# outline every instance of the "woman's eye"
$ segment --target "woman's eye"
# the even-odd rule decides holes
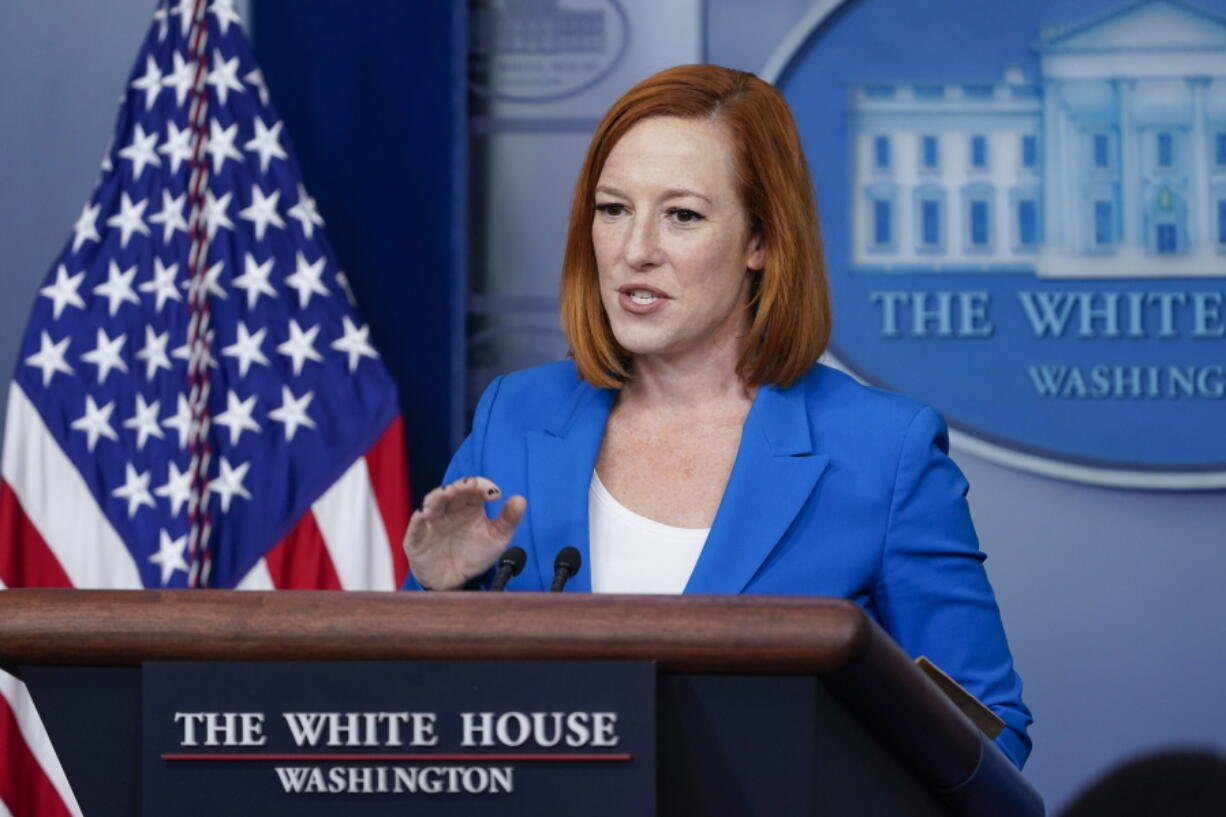
[[[703,215],[695,211],[684,208],[671,208],[665,213],[676,221],[683,224],[693,223],[704,219]]]
[[[595,209],[599,212],[607,216],[619,216],[623,214],[625,210],[624,204],[609,202],[607,203],[600,203],[596,204]]]

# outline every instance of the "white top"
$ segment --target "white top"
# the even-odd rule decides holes
[[[681,528],[663,524],[635,513],[618,502],[608,491],[594,470],[589,490],[589,530],[592,591],[601,593],[679,594],[684,590],[711,529]]]

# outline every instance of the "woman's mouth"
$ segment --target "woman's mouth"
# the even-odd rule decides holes
[[[640,286],[628,285],[619,289],[619,302],[622,309],[633,314],[642,315],[650,314],[661,308],[671,298],[657,289]]]

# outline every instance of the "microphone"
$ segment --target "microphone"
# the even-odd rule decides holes
[[[520,546],[513,546],[506,549],[500,558],[498,572],[489,590],[494,591],[503,591],[509,580],[521,572],[527,560],[527,553]]]
[[[568,546],[559,552],[554,563],[554,576],[551,587],[549,592],[561,592],[567,581],[577,573],[581,565],[581,555],[576,548]]]

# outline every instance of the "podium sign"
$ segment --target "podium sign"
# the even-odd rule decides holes
[[[655,814],[656,676],[653,662],[466,662],[236,663],[145,663],[142,670],[143,814],[206,817],[228,813],[275,815],[473,815],[572,815],[578,803],[587,817]]]

